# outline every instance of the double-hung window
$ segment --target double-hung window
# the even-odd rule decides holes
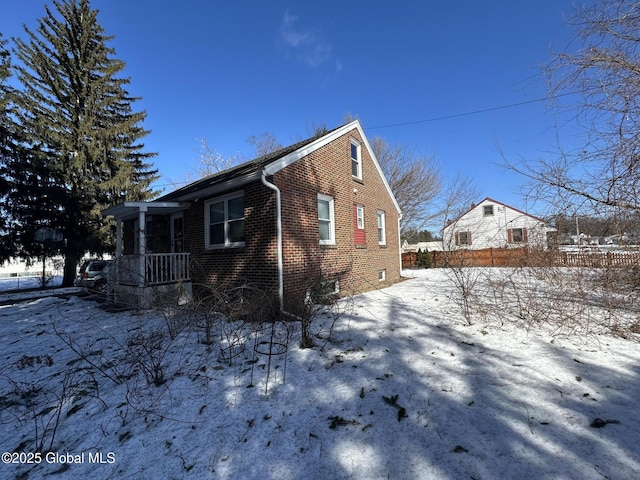
[[[356,224],[358,229],[362,230],[365,228],[364,225],[364,206],[360,205],[356,205]]]
[[[469,231],[461,231],[455,233],[455,244],[459,246],[462,245],[471,245],[471,232]]]
[[[244,193],[242,191],[207,201],[205,205],[205,246],[208,248],[243,247],[245,243],[244,218]]]
[[[324,245],[328,245],[335,244],[335,232],[334,209],[334,199],[330,196],[319,194],[317,195],[318,211],[319,244]]]
[[[377,221],[378,237],[378,241],[379,245],[386,245],[386,235],[385,216],[385,212],[378,210],[377,213]]]
[[[364,218],[364,205],[354,204],[354,241],[355,245],[365,245],[366,243],[365,223]]]
[[[528,239],[527,230],[526,228],[512,228],[507,230],[508,238],[508,243],[527,243]]]
[[[362,165],[361,148],[361,144],[352,139],[351,142],[351,158],[352,176],[357,179],[362,180]]]

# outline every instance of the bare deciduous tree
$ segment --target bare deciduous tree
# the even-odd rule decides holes
[[[200,143],[200,162],[197,171],[198,176],[201,177],[207,176],[232,167],[242,162],[242,157],[238,154],[231,156],[225,157],[219,152],[210,147],[206,139],[199,139]]]
[[[554,54],[546,69],[555,110],[567,124],[565,114],[572,113],[569,121],[572,127],[584,132],[578,148],[567,148],[560,145],[558,153],[553,159],[508,165],[531,179],[531,193],[537,197],[552,200],[555,206],[582,205],[599,210],[619,209],[639,211],[640,175],[640,2],[628,0],[599,0],[589,6],[578,7],[575,17],[568,22],[577,29],[576,43],[560,53]]]
[[[439,166],[434,159],[425,155],[417,154],[411,149],[404,146],[390,146],[384,138],[374,136],[371,146],[401,209],[403,217],[400,231],[404,233],[411,229],[422,229],[430,221],[442,213],[436,200],[442,189],[443,180]]]
[[[238,153],[234,155],[226,157],[209,145],[206,139],[198,139],[200,142],[200,148],[199,152],[200,156],[200,162],[196,172],[199,177],[204,177],[235,166],[251,159],[244,155]],[[253,135],[247,139],[247,143],[254,147],[254,154],[252,158],[258,158],[282,148],[283,147],[278,141],[274,135],[269,132],[265,132],[260,135]]]
[[[266,155],[284,147],[276,138],[271,132],[265,132],[259,136],[253,135],[247,139],[247,143],[254,146],[255,152],[255,158],[260,157]]]

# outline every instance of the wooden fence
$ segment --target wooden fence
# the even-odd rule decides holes
[[[610,251],[608,252],[555,252],[554,260],[554,264],[560,266],[575,266],[601,268],[618,267],[623,267],[630,268],[640,266],[640,252],[635,251],[623,252],[616,252]]]
[[[417,253],[415,252],[405,252],[401,254],[402,260],[402,268],[406,268],[415,267],[417,264]],[[434,253],[436,252],[431,252]]]
[[[432,267],[463,266],[485,267],[490,266],[499,267],[540,266],[558,266],[599,268],[620,267],[640,267],[640,252],[636,251],[622,252],[603,252],[599,251],[577,252],[562,252],[555,250],[544,251],[525,248],[508,249],[504,248],[491,248],[480,250],[471,250],[463,249],[445,252],[441,251],[430,252]],[[417,256],[415,252],[402,253],[402,268],[416,267]]]

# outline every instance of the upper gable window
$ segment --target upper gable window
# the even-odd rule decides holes
[[[243,247],[245,243],[244,220],[244,193],[243,191],[209,200],[205,204],[205,248]]]
[[[351,156],[352,176],[360,180],[362,179],[362,168],[361,147],[360,143],[352,139],[350,144],[351,148]]]
[[[483,207],[483,216],[493,216],[494,214],[494,206],[492,205],[486,205],[484,206]]]

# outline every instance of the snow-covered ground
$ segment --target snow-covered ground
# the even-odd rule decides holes
[[[342,317],[323,316],[324,324],[314,326],[316,348],[299,349],[299,329],[288,331],[278,323],[272,339],[269,329],[257,333],[238,323],[218,322],[212,328],[214,344],[205,346],[203,328],[179,330],[177,318],[158,313],[108,312],[90,298],[73,295],[41,298],[0,306],[0,429],[0,452],[17,452],[3,455],[0,478],[107,478],[318,479],[477,479],[516,478],[573,479],[640,479],[640,344],[609,336],[558,336],[542,328],[525,330],[510,321],[466,324],[451,296],[452,284],[445,270],[406,271],[413,278],[386,289],[360,295],[344,303]],[[164,375],[160,387],[148,382],[161,371]],[[153,335],[170,327],[177,335]],[[39,443],[46,453],[34,454]]]
[[[36,289],[42,287],[42,276],[40,275],[35,274],[30,275],[11,277],[4,277],[0,278],[0,292],[4,292],[20,290]],[[54,276],[52,277],[45,277],[46,286],[49,288],[59,286],[62,282],[62,276]]]

